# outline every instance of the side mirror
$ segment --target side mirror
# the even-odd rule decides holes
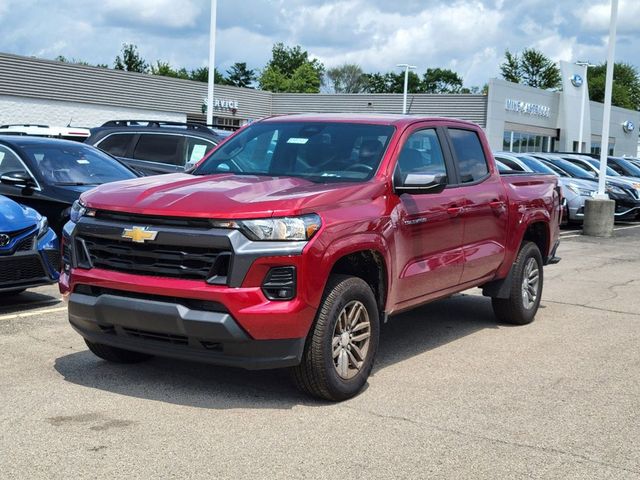
[[[444,190],[447,184],[447,176],[444,174],[433,174],[409,173],[404,176],[400,175],[400,180],[395,186],[396,193],[400,194],[404,193],[415,194],[438,193]]]
[[[34,188],[36,184],[32,177],[25,171],[10,171],[0,176],[0,182],[7,185],[10,185],[21,188]]]

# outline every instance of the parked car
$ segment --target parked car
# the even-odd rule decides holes
[[[127,164],[146,175],[151,175],[180,172],[194,165],[221,141],[222,137],[207,127],[201,124],[140,120],[115,120],[104,123],[101,127],[92,129],[91,135],[86,143],[93,145],[117,157]]]
[[[600,161],[589,156],[575,155],[563,155],[562,158],[586,170],[594,173],[597,178],[599,176],[600,168]],[[626,182],[640,192],[640,178],[629,176],[623,176],[609,166],[607,161],[606,173],[608,179],[614,178],[614,179]]]
[[[482,287],[500,320],[518,325],[532,322],[541,300],[544,265],[557,262],[561,201],[556,176],[535,174],[500,177],[481,127],[461,120],[408,116],[364,115],[291,115],[274,117],[250,124],[225,142],[190,172],[112,183],[82,194],[64,231],[65,252],[60,287],[68,302],[69,321],[95,354],[108,361],[135,362],[157,355],[251,368],[292,367],[297,385],[312,395],[336,401],[351,397],[361,390],[370,374],[378,347],[380,324],[391,315],[475,286]]]
[[[495,155],[496,160],[501,162],[511,170],[529,172],[534,172],[546,174],[552,174],[558,176],[558,183],[561,187],[564,201],[563,206],[565,212],[562,219],[568,223],[579,223],[583,221],[584,217],[584,208],[585,200],[593,196],[597,191],[598,186],[597,181],[584,179],[572,178],[560,169],[555,169],[538,159],[526,154],[507,152],[497,152]]]
[[[6,197],[0,195],[0,295],[18,294],[28,288],[57,282],[59,275],[58,271],[61,263],[57,237],[48,224],[47,219],[31,208],[21,205]]]
[[[608,157],[607,164],[610,168],[617,172],[619,175],[627,177],[634,177],[640,180],[640,166],[636,164],[630,159],[622,157]]]
[[[33,208],[46,217],[54,230],[59,236],[63,225],[68,220],[70,208],[74,201],[78,199],[81,193],[101,184],[118,180],[137,178],[138,174],[112,157],[91,146],[71,141],[25,136],[0,136],[0,193]]]
[[[621,219],[631,219],[636,217],[640,211],[640,194],[637,189],[633,187],[633,183],[620,177],[608,177],[606,181],[606,193],[616,202],[615,211],[616,218]],[[536,158],[540,159],[552,166],[560,169],[573,178],[592,180],[597,180],[597,174],[593,169],[587,170],[557,155],[551,154],[537,153],[532,155]],[[584,209],[577,214],[584,215]]]
[[[36,136],[54,138],[84,142],[90,135],[90,131],[88,128],[74,127],[60,127],[37,124],[7,124],[5,125],[0,125],[0,135],[21,135]]]

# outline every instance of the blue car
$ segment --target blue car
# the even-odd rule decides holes
[[[55,234],[48,224],[47,219],[31,208],[23,206],[4,196],[0,196],[0,295],[16,294],[30,287],[54,283],[58,280],[60,260],[59,243]]]

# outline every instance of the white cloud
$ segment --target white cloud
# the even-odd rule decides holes
[[[621,0],[618,7],[617,30],[620,33],[634,33],[637,35],[640,30],[639,22],[640,16],[640,1],[636,0]],[[609,28],[611,11],[610,2],[607,1],[588,7],[582,18],[582,26],[586,29],[593,32],[608,32]]]
[[[127,0],[107,0],[102,3],[101,9],[105,17],[115,23],[126,19],[127,23],[136,23],[155,27],[178,28],[193,27],[201,14],[203,2],[198,2],[186,0],[138,0],[134,2]]]

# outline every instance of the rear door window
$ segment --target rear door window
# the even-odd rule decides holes
[[[189,165],[193,165],[203,158],[209,151],[215,147],[214,143],[200,138],[192,137],[186,137],[186,152],[184,164]]]
[[[133,140],[135,135],[133,134],[110,134],[96,146],[102,150],[107,152],[114,156],[123,157],[127,154],[129,147]]]
[[[487,161],[479,137],[475,131],[461,129],[449,128],[448,130],[458,168],[461,183],[472,183],[480,180],[486,177],[489,172]]]
[[[185,165],[184,150],[184,145],[185,137],[177,135],[155,134],[148,134],[142,133],[134,150],[133,158],[136,159],[181,166]]]

